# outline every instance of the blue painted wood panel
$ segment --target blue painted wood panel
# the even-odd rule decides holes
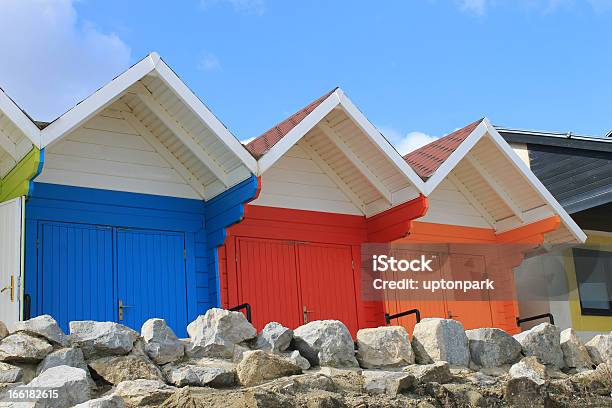
[[[42,183],[36,183],[26,204],[26,244],[25,291],[32,296],[32,316],[44,313],[43,295],[49,290],[39,276],[39,257],[37,242],[43,247],[44,239],[39,230],[39,224],[44,222],[85,224],[97,230],[123,228],[168,231],[183,234],[185,252],[184,267],[187,321],[191,321],[210,308],[220,305],[217,249],[224,241],[227,227],[241,220],[244,215],[244,204],[258,194],[258,179],[254,175],[208,202],[195,200],[148,195]],[[117,320],[116,295],[110,312],[106,312],[104,320]],[[61,278],[68,272],[62,267],[58,269]],[[76,250],[70,256],[75,260],[80,258]],[[118,237],[111,233],[115,248]],[[147,257],[140,251],[137,256]]]
[[[187,336],[186,327],[188,323],[187,305],[186,260],[184,256],[185,244],[185,238],[184,233],[163,231],[147,230],[118,229],[116,234],[117,238],[117,274],[118,298],[127,306],[123,312],[123,319],[120,323],[139,329],[147,319],[155,317],[164,318],[176,334],[183,337]]]
[[[68,330],[68,323],[73,320],[96,320],[105,321],[114,319],[114,296],[113,283],[114,279],[113,256],[114,246],[111,228],[92,225],[49,222],[40,222],[39,229],[40,248],[38,252],[39,270],[39,297],[41,311],[53,316],[64,330]]]

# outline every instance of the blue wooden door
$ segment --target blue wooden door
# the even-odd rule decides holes
[[[38,253],[38,284],[39,314],[51,314],[58,322],[64,331],[68,331],[68,323],[73,320],[94,320],[105,321],[114,320],[114,299],[113,228],[92,225],[52,222],[39,222],[38,241],[39,248]]]
[[[117,241],[117,286],[118,300],[124,305],[120,323],[124,324],[138,330],[147,319],[155,317],[164,318],[177,335],[186,337],[187,315],[187,295],[185,259],[185,233],[163,231],[119,228],[116,233]]]

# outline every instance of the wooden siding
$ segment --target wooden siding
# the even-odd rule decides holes
[[[482,228],[491,228],[491,226],[487,221],[470,203],[465,197],[449,179],[444,180],[428,198],[429,202],[429,208],[426,214],[419,220],[424,222]]]
[[[40,182],[119,191],[123,191],[186,198],[201,198],[198,194],[155,150],[147,140],[146,135],[141,135],[121,116],[120,112],[113,109],[107,109],[57,143],[52,145],[46,149],[45,165],[42,173],[36,180]]]
[[[299,145],[295,145],[267,171],[262,176],[262,190],[259,197],[253,201],[252,205],[287,208],[345,214],[362,215],[361,209],[357,208],[337,185],[310,157]]]

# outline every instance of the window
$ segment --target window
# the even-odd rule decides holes
[[[575,248],[573,253],[582,314],[585,315],[605,315],[612,316],[612,252],[587,249],[581,249]]]

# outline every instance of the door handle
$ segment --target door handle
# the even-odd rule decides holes
[[[118,302],[118,319],[119,321],[123,320],[123,309],[126,308],[131,308],[135,306],[125,305],[124,306],[122,299],[119,299]]]
[[[0,290],[0,293],[4,293],[5,291],[9,290],[10,300],[12,304],[14,301],[14,275],[11,275],[10,277],[10,281],[9,285],[6,286]]]
[[[309,313],[313,313],[314,311],[307,310],[307,308],[304,304],[303,309],[303,316],[304,324],[308,323],[309,319],[308,320],[308,315]]]
[[[447,312],[448,316],[447,318],[449,319],[453,319],[460,316],[454,315],[452,314],[451,310],[447,310],[449,311]]]

